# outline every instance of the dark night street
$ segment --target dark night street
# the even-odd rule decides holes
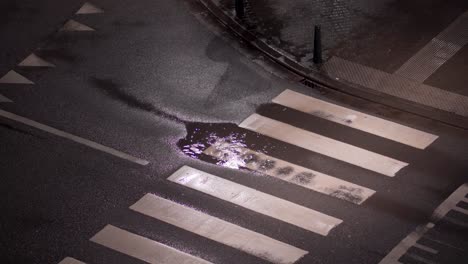
[[[97,264],[101,263],[204,264],[342,264],[449,264],[468,263],[468,1],[332,0],[231,0],[134,0],[69,0],[1,0],[0,5],[0,177],[0,264]],[[313,33],[319,24],[321,29],[322,63],[316,63],[318,34]],[[239,18],[240,6],[245,13]]]

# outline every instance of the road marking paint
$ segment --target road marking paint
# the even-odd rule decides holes
[[[64,26],[59,30],[63,31],[94,31],[96,30],[92,28],[76,21],[72,19],[68,21],[67,21]]]
[[[55,67],[55,65],[49,62],[48,62],[41,58],[36,55],[37,54],[32,53],[19,64],[18,66],[35,67]]]
[[[420,256],[413,254],[408,254],[406,255],[413,259],[419,262],[425,263],[428,264],[435,264],[437,263],[430,260]]]
[[[88,2],[87,2],[75,13],[78,14],[92,14],[103,13],[103,10]]]
[[[380,154],[379,154],[342,142],[311,132],[257,114],[253,114],[242,122],[239,126],[250,130],[297,146],[309,150],[361,167],[373,171],[392,177],[401,169],[409,164]]]
[[[341,220],[288,201],[256,190],[195,169],[187,166],[183,166],[168,178],[168,180],[190,188],[207,194],[225,201],[235,204],[253,211],[285,222],[316,233],[325,236],[336,226],[343,222]]]
[[[399,68],[395,73],[399,75],[416,81],[422,83],[428,78],[440,67],[452,57],[464,46],[468,43],[468,32],[467,28],[468,22],[468,11],[460,16],[443,31],[433,39],[424,47]]]
[[[454,210],[464,214],[468,215],[468,210],[460,207],[458,206],[456,206],[452,209]]]
[[[466,228],[468,228],[468,223],[465,221],[456,219],[456,218],[446,216],[444,219],[445,220],[453,224]]]
[[[437,254],[438,252],[438,251],[434,249],[424,245],[418,244],[420,243],[416,243],[412,246],[418,248],[425,251],[433,254]]]
[[[321,100],[290,90],[286,90],[272,100],[275,103],[306,113],[350,127],[376,135],[388,139],[420,149],[424,149],[436,140],[438,136],[392,122],[378,117],[373,116]]]
[[[292,264],[309,252],[274,239],[206,214],[176,203],[151,194],[147,194],[131,207],[129,207],[133,210],[165,222],[204,237],[240,250],[274,263],[285,264]]]
[[[464,252],[468,252],[466,249],[463,249],[453,245],[451,245],[444,241],[433,238],[435,237],[429,236],[427,236],[423,238],[428,240],[444,246],[449,248],[454,249],[458,251]]]
[[[114,250],[152,264],[174,264],[178,263],[197,264],[209,264],[212,262],[209,262],[176,249],[152,240],[129,232],[111,225],[108,225],[89,240],[96,243]]]
[[[354,84],[381,92],[400,98],[463,116],[468,116],[468,97],[424,84],[406,78],[401,76],[384,72],[336,57],[333,57],[324,64],[323,68],[331,78],[341,79]]]
[[[242,167],[268,175],[300,186],[328,195],[357,204],[361,204],[367,199],[375,193],[375,191],[328,175],[279,159],[230,143],[217,142],[205,150],[203,153],[209,155],[225,162],[228,167]]]
[[[434,214],[437,219],[443,218],[450,210],[459,208],[456,205],[459,201],[463,199],[465,194],[468,192],[468,183],[466,183],[460,187],[453,193],[436,209]]]
[[[64,138],[71,140],[75,142],[89,147],[109,154],[141,165],[146,165],[150,163],[145,160],[138,158],[132,156],[114,149],[77,136],[71,134],[37,122],[6,111],[0,109],[0,116],[9,119],[19,122],[24,124],[58,136]]]
[[[0,95],[0,103],[6,103],[13,102],[13,101],[6,97],[1,94]]]
[[[82,262],[70,257],[66,257],[66,258],[62,260],[59,264],[87,264],[83,262]]]
[[[34,83],[23,76],[12,70],[10,71],[0,79],[0,83],[9,84],[34,84]]]
[[[464,196],[468,191],[468,183],[465,183],[456,190],[440,205],[436,209],[431,217],[431,222],[427,223],[428,224],[418,226],[415,231],[412,232],[399,243],[396,247],[391,250],[392,251],[380,261],[379,264],[387,264],[402,263],[398,261],[408,250],[410,248],[416,244],[418,240],[424,236],[428,231],[434,227],[436,223],[442,219],[442,218],[447,219],[446,215],[451,209],[455,208],[457,203],[464,198]],[[432,239],[425,237],[426,238],[440,243],[446,245],[445,243]],[[454,247],[449,245],[447,246]]]
[[[381,264],[389,264],[402,263],[398,261],[409,249],[410,248],[415,245],[418,240],[431,228],[426,225],[422,226],[418,226],[415,231],[411,233],[406,237],[386,256],[378,263]]]

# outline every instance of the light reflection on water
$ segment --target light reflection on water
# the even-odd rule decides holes
[[[223,152],[223,160],[215,163],[221,166],[228,167],[234,169],[238,169],[241,167],[245,167],[245,158],[242,153],[242,149],[247,147],[245,141],[246,133],[231,133],[227,136],[221,137],[215,133],[211,133],[206,137],[197,141],[183,146],[181,151],[192,158],[199,159],[200,155],[208,148],[212,146],[219,151]]]

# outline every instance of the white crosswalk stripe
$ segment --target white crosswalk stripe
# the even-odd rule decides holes
[[[70,257],[67,257],[60,262],[57,264],[87,264],[83,262],[82,262]]]
[[[253,114],[242,122],[239,126],[264,135],[322,154],[354,165],[392,177],[400,170],[409,164],[404,162],[388,157],[345,143],[311,132],[256,114]]]
[[[424,149],[436,140],[438,136],[418,130],[390,121],[370,115],[314,98],[290,90],[286,90],[272,100],[275,103],[306,113],[316,116],[350,127],[376,135],[388,139],[420,149]]]
[[[221,142],[213,145],[203,152],[205,154],[226,162],[228,167],[242,167],[257,171],[276,178],[325,194],[357,204],[361,204],[375,193],[375,191],[328,175],[279,159],[234,144]]]
[[[108,225],[89,240],[91,241],[114,250],[152,264],[173,264],[177,263],[194,264],[210,264],[210,262],[183,252],[158,242],[139,235],[137,235],[111,225]]]
[[[256,190],[195,169],[184,165],[167,179],[179,184],[202,192],[225,201],[232,203],[259,213],[319,234],[325,236],[335,227],[343,221],[333,217],[291,202],[282,199]]]
[[[133,210],[202,236],[232,247],[269,261],[273,263],[284,264],[291,264],[295,262],[308,252],[290,245],[230,223],[220,219],[203,213],[190,208],[162,198],[151,194],[147,194],[141,199],[129,208]]]

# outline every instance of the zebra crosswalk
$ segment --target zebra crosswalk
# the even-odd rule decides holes
[[[217,158],[226,162],[235,163],[227,166],[242,167],[268,175],[321,193],[345,200],[353,203],[360,204],[373,195],[375,191],[365,187],[345,181],[341,179],[288,162],[259,152],[257,152],[231,143],[221,142],[218,144],[214,144],[205,150],[204,154]]]
[[[306,251],[276,240],[209,215],[196,210],[162,198],[152,194],[147,194],[142,198],[129,208],[135,211],[141,213],[202,236],[251,254],[258,257],[272,262],[281,263],[293,263],[307,253]]]
[[[250,229],[182,204],[151,193],[147,193],[127,209],[130,213],[139,214],[175,227],[181,230],[232,248],[271,263],[284,264],[293,264],[313,253],[294,243],[290,244],[254,230]],[[344,223],[342,219],[264,192],[227,179],[224,175],[217,175],[184,165],[166,178],[167,182],[178,188],[183,188],[202,193],[216,203],[226,207],[238,207],[253,213],[258,217],[262,217],[301,229],[319,237],[326,237]],[[243,168],[284,181],[302,188],[348,202],[353,206],[362,206],[376,191],[333,175],[331,175],[296,164],[294,160],[285,160],[250,148],[245,144],[237,144],[224,140],[216,140],[204,149],[203,154],[226,163],[232,168]],[[316,152],[324,155],[331,159],[346,162],[370,171],[375,174],[393,177],[409,163],[336,140],[257,114],[252,114],[238,126],[280,141],[300,147],[306,151]],[[291,91],[286,90],[274,99],[274,103],[314,115],[339,124],[394,141],[397,144],[404,144],[423,151],[436,140],[438,136],[386,120]],[[188,253],[186,249],[160,242],[116,226],[108,224],[89,240],[94,243],[145,262],[158,264],[187,263],[218,263],[201,255]],[[81,263],[68,259],[67,264]]]
[[[336,226],[342,222],[341,220],[321,213],[262,192],[253,189],[224,179],[208,173],[184,166],[168,178],[168,180],[199,191],[228,202],[277,219],[325,236]]]
[[[291,125],[262,116],[257,114],[253,114],[241,123],[239,126],[275,139],[313,151],[330,157],[339,160],[391,177],[395,176],[398,171],[408,165],[407,163],[345,143],[308,131],[295,127]]]

